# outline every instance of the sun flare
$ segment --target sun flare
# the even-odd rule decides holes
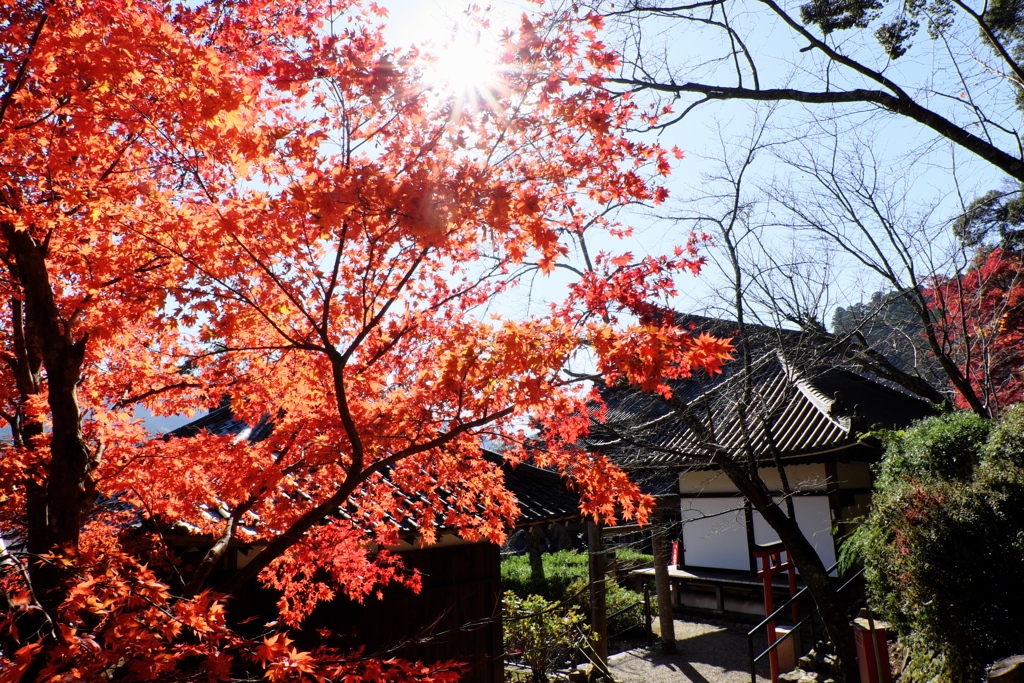
[[[499,83],[499,65],[497,60],[498,42],[482,28],[470,30],[455,24],[449,37],[436,50],[436,60],[427,67],[427,77],[434,87],[446,91],[464,101],[472,101],[492,98]]]

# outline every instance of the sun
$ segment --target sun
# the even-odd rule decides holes
[[[426,78],[433,88],[446,92],[465,102],[484,101],[492,99],[500,83],[500,67],[497,56],[499,45],[498,40],[491,36],[484,26],[468,28],[456,23],[451,26],[449,34],[434,51],[436,59],[425,66]]]

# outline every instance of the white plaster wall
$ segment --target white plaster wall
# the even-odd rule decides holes
[[[834,564],[836,560],[835,547],[831,532],[832,524],[831,510],[827,496],[799,496],[794,498],[796,517],[801,529],[820,557],[826,568]],[[754,512],[754,528],[755,544],[767,544],[779,541],[777,535],[759,514]]]
[[[681,561],[690,566],[745,570],[749,569],[749,553],[741,497],[721,497],[717,498],[683,498],[681,502],[683,549]]]
[[[720,493],[733,493],[738,491],[727,476],[719,470],[714,471],[703,471],[685,472],[680,475],[679,488],[681,495]],[[790,485],[795,490],[805,491],[812,490],[825,490],[827,482],[824,464],[819,463],[798,465],[788,465],[786,470]],[[759,475],[771,491],[782,491],[781,480],[775,468],[759,468]]]
[[[702,471],[684,472],[680,475],[679,490],[682,495],[706,493],[726,493],[735,492],[736,488],[724,473],[720,470]]]
[[[791,489],[796,491],[825,490],[827,486],[827,481],[824,464],[820,463],[790,465],[786,467],[786,473]],[[760,468],[759,475],[771,491],[782,491],[781,479],[776,468]]]
[[[750,565],[750,551],[748,547],[742,507],[743,501],[741,497],[718,497],[714,498],[682,498],[681,504],[683,547],[682,560],[685,564],[698,567],[747,570]],[[835,549],[831,534],[832,518],[827,496],[799,496],[794,499],[797,521],[827,568],[836,562]],[[754,512],[754,534],[756,543],[765,544],[778,541],[778,537],[758,513]]]

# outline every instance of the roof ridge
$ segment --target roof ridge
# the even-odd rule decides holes
[[[851,417],[845,413],[845,406],[834,397],[829,397],[788,360],[780,349],[776,349],[776,354],[787,376],[792,383],[820,413],[849,434],[851,426]]]

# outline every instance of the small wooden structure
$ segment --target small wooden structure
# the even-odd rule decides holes
[[[878,379],[843,366],[840,359],[825,360],[796,332],[748,325],[748,344],[737,347],[737,354],[749,352],[749,363],[740,359],[726,364],[722,374],[711,377],[699,372],[688,378],[670,381],[671,401],[624,385],[598,387],[607,407],[604,419],[594,421],[585,446],[606,455],[651,495],[678,495],[680,566],[695,577],[687,580],[684,602],[688,607],[763,615],[754,552],[758,546],[778,542],[778,537],[713,461],[724,454],[749,471],[753,469],[775,499],[791,504],[798,524],[826,567],[836,563],[835,537],[848,531],[852,520],[867,514],[873,486],[872,464],[882,455],[881,442],[867,435],[871,427],[901,428],[933,412],[928,404],[888,386]],[[680,316],[681,322],[693,321],[694,329],[726,337],[736,336],[735,323],[692,316]]]
[[[323,644],[343,648],[362,649],[364,656],[395,657],[432,664],[450,661],[463,662],[469,667],[460,680],[469,683],[501,683],[504,679],[504,652],[502,632],[502,596],[499,547],[489,542],[467,542],[448,530],[440,530],[437,545],[421,547],[419,530],[407,522],[402,524],[402,544],[390,550],[401,557],[405,566],[420,573],[423,589],[417,594],[401,586],[389,585],[360,604],[342,597],[320,604],[304,622],[296,640],[298,647],[313,647]],[[568,489],[562,475],[525,464],[512,467],[494,452],[482,451],[480,455],[501,468],[506,488],[515,496],[521,512],[516,526],[528,527],[579,518],[579,495]],[[234,434],[252,442],[266,438],[274,426],[269,418],[252,427],[235,419],[226,404],[168,434],[166,438],[187,438],[202,430],[216,434]],[[253,584],[232,599],[232,618],[239,620],[276,614],[277,593]],[[174,529],[167,536],[185,556],[200,557],[214,540]],[[223,558],[223,566],[213,572],[240,568],[259,547],[237,539]]]

